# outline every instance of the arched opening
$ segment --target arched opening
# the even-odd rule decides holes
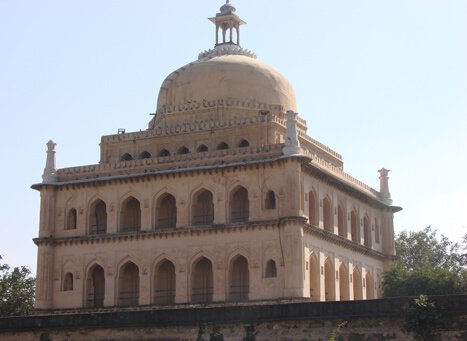
[[[207,190],[201,190],[195,195],[193,199],[192,210],[192,225],[198,226],[203,225],[209,225],[213,224],[214,216],[214,210],[213,197],[211,192]]]
[[[122,266],[119,273],[118,286],[118,306],[134,306],[138,305],[139,301],[139,269],[133,262],[129,262]]]
[[[312,191],[310,191],[308,196],[309,202],[309,223],[314,226],[318,226],[318,207],[315,193]]]
[[[359,231],[360,227],[358,213],[354,209],[351,213],[351,237],[353,242],[359,243],[360,241],[360,236]]]
[[[197,262],[193,264],[193,268],[191,278],[191,301],[194,303],[207,303],[212,302],[213,292],[213,276],[212,265],[211,261],[204,257],[201,257]]]
[[[177,154],[180,154],[181,155],[190,153],[189,149],[185,146],[183,146],[179,148],[177,152]]]
[[[365,285],[366,295],[366,299],[374,299],[374,285],[371,274],[368,272],[367,271],[365,278]]]
[[[158,157],[165,157],[170,156],[170,152],[166,149],[162,149],[158,154]]]
[[[129,161],[133,160],[133,157],[128,153],[126,153],[122,155],[121,160],[122,161]]]
[[[277,271],[276,264],[274,260],[271,259],[267,261],[265,271],[265,278],[273,278],[277,277]]]
[[[105,234],[107,229],[107,219],[106,204],[101,200],[97,200],[91,205],[90,214],[90,234]]]
[[[157,218],[156,227],[161,229],[166,228],[175,228],[177,219],[177,210],[175,197],[170,194],[166,194],[159,198],[157,202],[156,209],[156,216]]]
[[[148,159],[152,158],[151,154],[147,151],[145,151],[140,154],[140,159]]]
[[[197,152],[206,152],[208,151],[208,147],[206,145],[203,144],[199,146],[198,145]]]
[[[73,274],[71,273],[67,273],[64,278],[63,285],[63,291],[73,291]]]
[[[323,226],[326,231],[330,232],[334,232],[334,230],[332,222],[332,209],[331,202],[327,196],[323,200]]]
[[[238,256],[231,264],[230,272],[229,287],[229,299],[232,301],[241,301],[248,300],[249,288],[249,273],[248,262],[244,256]]]
[[[341,301],[345,300],[349,300],[349,274],[347,269],[345,265],[341,264],[339,268],[339,287],[340,299]]]
[[[310,258],[309,263],[310,267],[309,271],[310,287],[310,297],[312,301],[320,301],[320,267],[318,259],[314,254]]]
[[[249,217],[249,206],[248,191],[244,187],[240,187],[234,191],[231,195],[230,202],[230,212],[231,216],[230,221],[233,222],[243,222],[248,221]]]
[[[264,208],[267,209],[276,209],[276,199],[275,192],[271,190],[269,190],[266,194]]]
[[[377,219],[375,218],[374,224],[375,228],[375,241],[376,243],[380,243],[380,229],[379,224]]]
[[[249,147],[250,145],[248,141],[244,139],[242,139],[239,144],[239,147],[242,148]]]
[[[372,246],[371,229],[369,217],[365,216],[363,221],[364,235],[364,245],[368,247],[370,247]]]
[[[86,306],[89,307],[99,308],[104,306],[105,281],[104,270],[101,266],[95,264],[89,269],[87,277],[86,286]]]
[[[69,230],[76,229],[77,225],[77,213],[76,209],[73,208],[68,211],[66,229]]]
[[[338,232],[339,236],[346,238],[345,218],[345,214],[344,210],[340,204],[338,207]]]
[[[174,304],[175,300],[176,277],[175,272],[175,268],[172,262],[165,260],[160,263],[156,269],[154,276],[154,288],[153,303],[163,305]]]
[[[327,258],[324,265],[325,285],[325,300],[328,301],[335,301],[335,283],[336,281],[332,262],[328,259]]]
[[[219,150],[225,150],[229,148],[229,145],[227,143],[223,142],[222,142],[220,143],[219,143],[216,149]]]
[[[121,221],[120,230],[123,232],[128,232],[139,231],[141,227],[141,210],[139,201],[133,197],[129,197],[124,201],[122,205],[120,217],[121,217]]]
[[[353,271],[353,292],[354,300],[361,300],[363,299],[362,292],[362,277],[360,271],[355,267]]]

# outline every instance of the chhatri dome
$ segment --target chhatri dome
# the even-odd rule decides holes
[[[296,103],[294,90],[288,80],[279,72],[270,66],[256,59],[256,55],[240,46],[240,26],[245,23],[235,12],[235,8],[227,1],[220,9],[220,13],[209,19],[216,25],[216,43],[213,49],[200,53],[198,60],[188,64],[170,74],[163,82],[160,90],[155,114],[165,113],[167,109],[205,101],[227,101],[254,102],[260,105],[277,105],[282,107],[284,111],[291,110],[296,111]],[[169,112],[178,112],[175,108]]]

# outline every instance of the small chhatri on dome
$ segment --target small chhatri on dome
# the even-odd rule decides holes
[[[208,19],[216,25],[216,41],[215,46],[223,45],[224,44],[228,44],[240,46],[240,26],[247,23],[236,14],[236,8],[227,0],[225,4],[220,8],[220,13],[217,13],[215,17],[210,18]],[[236,36],[234,40],[234,30],[236,34]],[[221,36],[219,36],[219,31],[221,31]],[[227,37],[227,32],[229,34]]]

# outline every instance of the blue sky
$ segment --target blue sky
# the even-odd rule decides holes
[[[396,230],[419,230],[430,224],[456,242],[467,232],[467,181],[464,173],[467,167],[467,2],[462,0],[431,1],[427,0],[295,0],[286,2],[270,0],[234,0],[237,12],[249,24],[241,28],[242,46],[255,52],[261,60],[275,67],[288,77],[296,91],[299,113],[308,123],[308,134],[343,155],[346,172],[378,189],[378,168],[385,167],[391,169],[390,189],[395,203],[405,209],[395,217]],[[98,163],[100,135],[115,134],[118,128],[134,131],[146,128],[154,109],[160,84],[171,71],[196,59],[199,52],[214,46],[214,28],[207,18],[214,15],[222,4],[221,0],[185,1],[87,1],[50,1],[0,0],[0,113],[2,120],[4,163],[0,170],[3,181],[0,221],[2,232],[0,252],[11,265],[27,264],[35,271],[36,248],[31,239],[38,233],[39,193],[30,189],[31,184],[39,182],[45,163],[45,143],[50,139],[57,141],[57,164],[59,168]]]

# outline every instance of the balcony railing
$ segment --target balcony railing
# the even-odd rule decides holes
[[[229,297],[230,301],[243,301],[248,300],[249,289],[249,285],[230,285],[230,290]]]
[[[208,303],[212,302],[213,291],[213,287],[194,287],[196,288],[192,288],[192,295],[191,299],[193,303]]]
[[[167,218],[159,218],[157,221],[157,223],[156,228],[160,229],[171,228],[175,228],[176,226],[176,217],[171,217]]]
[[[154,304],[164,305],[168,305],[176,303],[175,302],[175,291],[174,289],[171,289],[167,290],[155,290],[154,295]]]
[[[233,211],[231,214],[231,222],[244,222],[248,221],[249,217],[249,212],[247,211]]]
[[[122,226],[120,229],[121,232],[135,232],[140,231],[141,227],[140,225],[137,225],[133,226]]]
[[[94,235],[101,234],[105,234],[107,232],[107,228],[106,224],[102,224],[98,225],[92,225],[90,230],[90,234]]]
[[[139,303],[139,295],[138,291],[124,291],[119,293],[118,304],[120,306],[137,306]]]
[[[104,306],[104,293],[91,293],[87,295],[87,306],[90,307],[99,308]]]
[[[194,215],[193,218],[193,225],[209,225],[213,224],[214,216],[213,214],[207,214],[203,215]]]

